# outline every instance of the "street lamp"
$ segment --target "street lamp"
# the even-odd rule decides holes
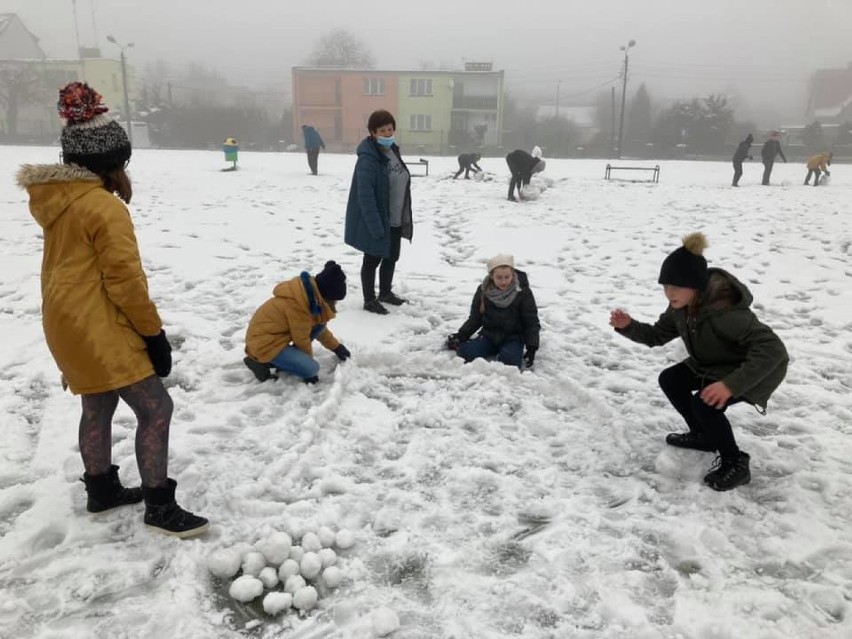
[[[624,51],[623,87],[622,92],[621,112],[620,119],[617,153],[617,158],[621,159],[622,149],[623,131],[625,107],[626,88],[627,84],[628,62],[628,50],[636,44],[635,40],[631,39],[626,46],[621,46],[619,50]]]
[[[128,88],[127,83],[126,64],[125,49],[135,46],[132,42],[122,46],[112,35],[108,35],[107,39],[110,43],[114,44],[120,48],[120,56],[122,76],[125,115],[127,123],[127,133],[129,141],[132,147],[132,120],[129,105]]]

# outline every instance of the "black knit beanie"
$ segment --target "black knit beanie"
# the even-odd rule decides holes
[[[57,106],[59,114],[67,122],[61,133],[61,144],[64,164],[77,164],[95,173],[102,173],[123,167],[131,156],[131,146],[127,135],[122,127],[114,120],[106,115],[108,108],[101,103],[102,96],[87,84],[79,82],[71,82],[60,90]]]
[[[708,274],[707,269],[707,262],[702,254],[707,245],[706,237],[700,231],[683,237],[683,245],[667,256],[661,266],[658,282],[663,285],[668,285],[699,290],[703,290],[707,283]]]
[[[325,300],[332,301],[336,301],[343,300],[346,295],[346,277],[342,269],[339,264],[332,260],[327,262],[321,272],[315,275],[315,279],[320,293]]]

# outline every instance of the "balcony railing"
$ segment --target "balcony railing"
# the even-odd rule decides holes
[[[452,109],[468,109],[491,110],[497,110],[499,102],[497,96],[454,96]]]

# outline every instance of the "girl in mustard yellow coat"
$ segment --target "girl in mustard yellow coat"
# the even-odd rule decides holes
[[[74,82],[60,90],[59,113],[67,122],[62,134],[63,165],[23,165],[17,175],[18,184],[28,191],[32,216],[43,229],[44,247],[41,278],[43,326],[47,344],[71,392],[82,396],[82,415],[79,427],[79,446],[85,470],[83,477],[88,494],[87,511],[98,512],[146,500],[145,524],[158,532],[186,538],[207,531],[208,521],[180,508],[174,500],[175,481],[167,477],[168,437],[173,403],[159,378],[170,374],[172,352],[155,305],[150,298],[130,215],[124,203],[129,203],[133,192],[125,168],[131,156],[130,142],[120,125],[107,116],[99,94],[86,84]],[[111,456],[111,424],[119,399],[125,401],[137,415],[136,456],[143,488],[123,488]]]

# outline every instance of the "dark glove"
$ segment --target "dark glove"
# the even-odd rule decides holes
[[[825,176],[829,176],[832,174],[827,170],[825,171],[824,172]]]
[[[447,349],[450,350],[456,351],[459,347],[462,342],[467,341],[462,339],[459,333],[453,333],[447,337],[445,344]]]
[[[350,351],[342,344],[335,348],[333,352],[341,361],[345,361],[351,357]]]
[[[167,339],[165,331],[161,330],[156,336],[142,336],[145,342],[148,355],[153,365],[156,375],[160,377],[167,377],[170,373],[172,366],[171,346]]]
[[[530,368],[533,366],[537,349],[537,347],[528,347],[525,354],[523,356],[524,363],[526,368]]]
[[[747,158],[749,160],[753,160],[753,156],[752,155],[748,155]]]

